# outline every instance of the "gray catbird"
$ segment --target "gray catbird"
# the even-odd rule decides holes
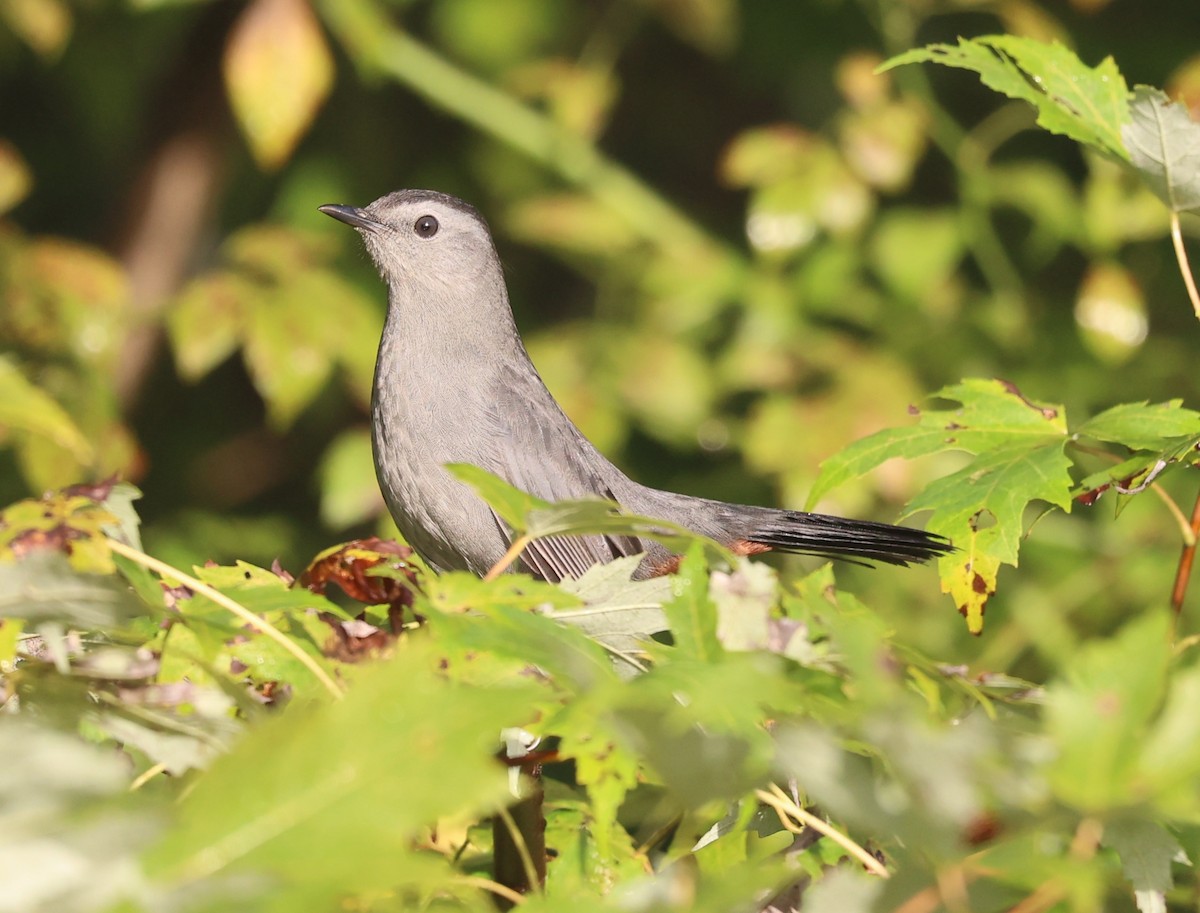
[[[405,538],[434,568],[485,572],[503,556],[510,542],[507,527],[483,500],[444,469],[446,463],[469,463],[490,471],[520,489],[549,501],[596,496],[614,501],[631,512],[673,522],[713,538],[743,555],[773,550],[904,565],[950,552],[946,539],[918,530],[808,513],[732,504],[652,489],[634,482],[605,458],[562,411],[531,363],[514,323],[501,266],[486,222],[473,207],[452,196],[425,190],[402,190],[382,197],[365,208],[325,204],[320,211],[357,229],[388,287],[389,305],[376,366],[372,411],[374,456],[379,483],[392,515]],[[521,557],[530,572],[552,581],[579,576],[592,565],[644,551],[639,577],[672,571],[678,560],[659,544],[628,536],[553,537],[530,544]]]

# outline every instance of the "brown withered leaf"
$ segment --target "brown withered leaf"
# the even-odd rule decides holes
[[[320,617],[331,629],[333,634],[322,647],[322,651],[325,655],[343,662],[352,663],[375,657],[387,650],[395,640],[395,636],[387,631],[360,619],[348,620],[340,619],[324,612]]]
[[[324,595],[327,585],[336,584],[349,597],[366,605],[388,605],[391,613],[413,605],[413,592],[419,585],[416,568],[408,559],[414,554],[410,548],[394,541],[371,537],[365,539],[353,540],[320,553],[300,575],[299,584],[315,594]]]

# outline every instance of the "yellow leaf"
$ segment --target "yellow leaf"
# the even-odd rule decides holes
[[[942,558],[939,563],[942,591],[951,596],[966,621],[969,632],[975,635],[982,634],[984,614],[988,599],[995,593],[1000,560],[979,547],[980,531],[973,521],[968,541],[955,541],[958,550]]]
[[[15,207],[28,193],[32,185],[32,176],[27,164],[14,146],[5,140],[0,139],[0,215]]]
[[[14,429],[47,438],[70,453],[81,463],[88,463],[93,455],[93,448],[66,411],[47,393],[34,385],[24,377],[13,362],[0,357],[0,429]]]
[[[70,9],[60,0],[4,0],[0,5],[0,14],[12,30],[30,47],[44,58],[52,58],[58,55],[68,39],[73,24]]]
[[[332,58],[317,20],[306,0],[254,0],[240,16],[232,30],[223,60],[224,77],[234,112],[260,166],[275,169],[287,159],[328,93],[334,72]]]

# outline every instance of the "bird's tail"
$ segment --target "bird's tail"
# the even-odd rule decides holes
[[[942,556],[954,550],[954,546],[946,538],[925,531],[875,522],[849,519],[795,511],[772,511],[771,516],[754,528],[745,541],[761,548],[864,563],[881,562],[903,566]]]

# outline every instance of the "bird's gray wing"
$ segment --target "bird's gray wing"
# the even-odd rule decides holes
[[[550,502],[593,497],[616,501],[611,484],[619,471],[606,460],[566,417],[536,376],[532,378],[542,390],[530,390],[528,397],[515,397],[509,401],[522,404],[517,408],[489,413],[487,432],[490,454],[498,474],[516,488]],[[642,553],[644,546],[636,537],[597,535],[589,536],[552,536],[535,540],[522,552],[522,560],[531,573],[553,582],[580,576],[595,564],[609,562],[618,557]],[[506,525],[492,513],[505,538],[512,536]],[[521,379],[512,378],[512,383],[521,384]]]

